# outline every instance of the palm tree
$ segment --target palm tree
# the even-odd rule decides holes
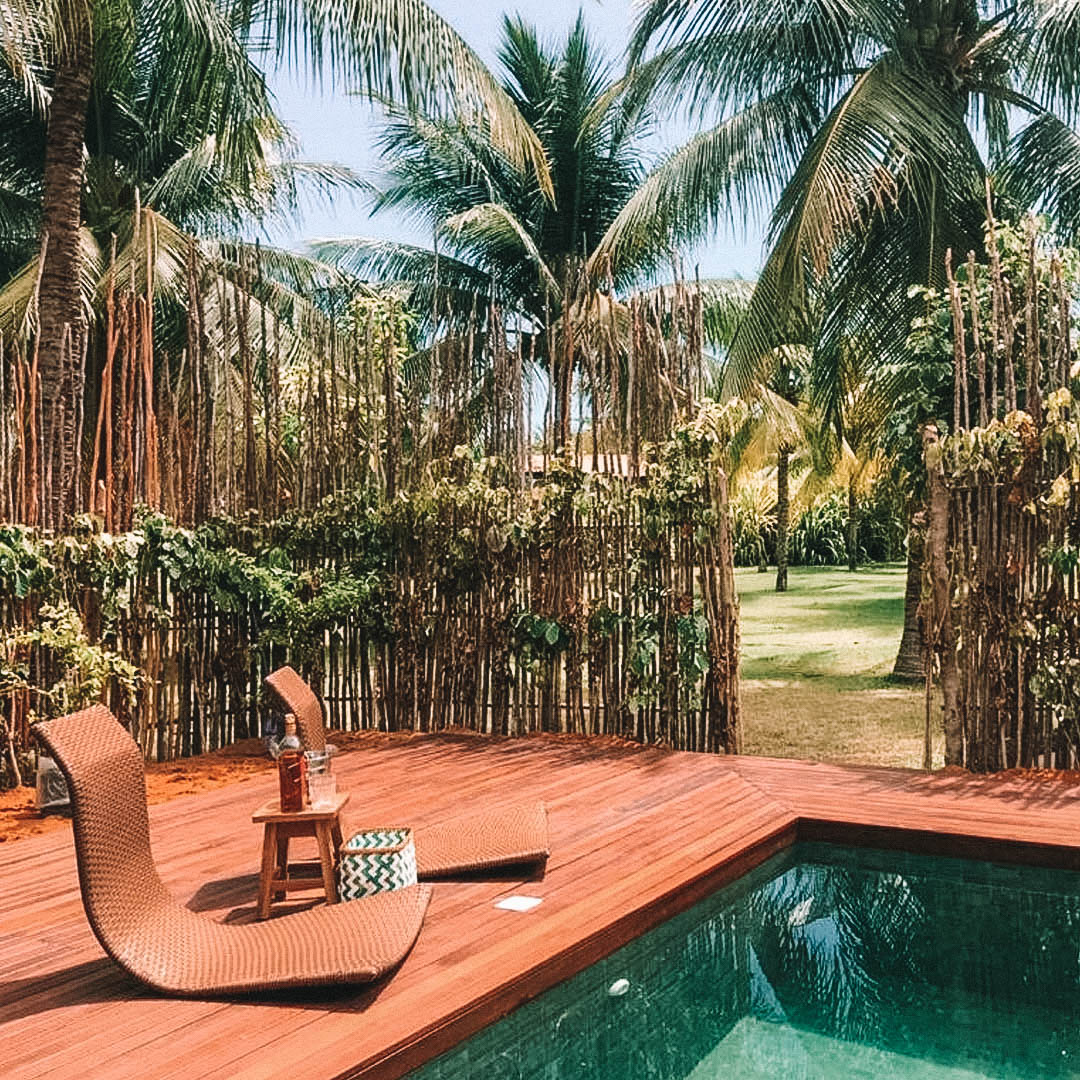
[[[1080,113],[1080,79],[1073,59],[1080,43],[1077,0],[1009,5],[973,0],[926,4],[821,0],[792,7],[765,0],[734,6],[710,0],[691,6],[671,0],[649,0],[640,17],[632,47],[634,93],[648,85],[661,103],[681,99],[697,112],[719,111],[724,121],[676,152],[658,167],[600,244],[601,252],[637,247],[661,226],[670,239],[695,239],[725,215],[738,222],[752,211],[771,210],[770,245],[754,308],[737,346],[733,382],[747,381],[782,319],[803,308],[815,286],[834,298],[833,334],[850,332],[852,321],[877,331],[880,345],[897,352],[907,332],[908,285],[940,282],[947,248],[962,252],[981,248],[986,175],[1026,150],[1030,160],[1061,141],[1061,131]],[[1009,129],[1018,116],[1031,122],[1013,139]]]
[[[896,380],[891,371],[876,367],[874,354],[859,339],[844,339],[825,349],[817,349],[808,374],[808,395],[821,419],[822,431],[833,436],[826,452],[834,461],[833,474],[845,483],[848,505],[847,538],[848,568],[854,572],[858,566],[858,499],[860,492],[881,465],[882,429],[895,403]]]
[[[97,50],[99,69],[89,107],[83,167],[85,177],[75,267],[80,313],[86,333],[86,363],[68,347],[63,391],[48,398],[49,382],[42,380],[44,443],[70,452],[77,437],[75,418],[80,405],[93,416],[103,363],[106,301],[117,278],[143,293],[152,288],[160,314],[172,306],[155,337],[159,367],[184,352],[184,319],[176,317],[174,299],[186,299],[190,257],[199,236],[199,266],[220,276],[209,284],[207,314],[215,316],[216,298],[226,294],[235,308],[238,290],[252,291],[245,270],[253,260],[245,244],[219,242],[223,236],[235,237],[276,213],[295,212],[303,193],[357,183],[348,170],[296,161],[289,137],[276,115],[262,75],[236,37],[223,35],[201,56],[197,86],[192,83],[193,58],[175,45],[185,39],[181,28],[163,19],[140,24],[141,33],[109,35]],[[43,263],[36,251],[41,225],[41,151],[46,139],[46,119],[36,107],[34,87],[8,69],[0,69],[0,126],[21,136],[0,146],[0,239],[0,262],[10,275],[0,292],[0,329],[6,341],[31,336],[43,317],[35,299]],[[46,493],[58,491],[70,512],[79,480],[44,461],[43,474],[67,483],[44,483]],[[284,262],[294,270],[299,260],[281,253],[263,253],[267,270]],[[45,505],[40,521],[60,525],[56,507]],[[152,237],[155,253],[151,267],[146,266],[146,245]],[[288,290],[290,308],[303,306],[296,290]],[[261,298],[244,298],[245,310],[270,296],[266,288]],[[84,370],[91,376],[84,393],[78,383]],[[220,336],[220,327],[209,325],[206,333]],[[66,440],[55,430],[66,424]]]
[[[805,345],[789,344],[778,349],[769,384],[754,388],[742,423],[734,433],[727,456],[727,466],[731,470],[736,491],[742,486],[744,476],[761,477],[763,470],[770,470],[775,479],[775,495],[772,502],[777,572],[775,588],[777,592],[787,591],[790,548],[791,511],[793,500],[793,481],[802,477],[794,498],[804,500],[846,474],[843,470],[844,461],[835,443],[835,436],[812,399],[807,379],[811,349]]]
[[[633,258],[592,259],[597,245],[646,175],[643,140],[655,121],[645,95],[618,94],[611,65],[591,41],[581,15],[559,44],[544,43],[522,18],[505,18],[500,51],[504,90],[535,134],[549,162],[554,199],[545,198],[534,172],[507,158],[486,127],[439,119],[415,110],[392,110],[382,140],[386,170],[374,209],[399,208],[434,232],[437,249],[355,238],[316,243],[317,255],[360,277],[408,283],[413,306],[421,311],[456,311],[462,314],[496,308],[525,328],[537,363],[545,367],[553,389],[554,437],[557,448],[569,442],[575,373],[601,335],[630,333],[625,298],[671,258],[670,250],[660,244],[635,252]],[[707,282],[700,287],[707,303],[706,323],[710,338],[720,339],[731,330],[750,290],[743,282]],[[650,297],[661,301],[670,295],[658,289]]]
[[[62,404],[82,389],[72,385],[71,357],[81,352],[84,323],[80,289],[80,208],[83,173],[83,135],[93,72],[93,14],[86,0],[55,0],[34,11],[21,3],[2,13],[6,25],[15,29],[5,37],[14,70],[22,72],[28,83],[36,82],[47,57],[53,61],[51,87],[48,92],[48,123],[42,179],[41,258],[37,285],[42,413],[51,422],[57,418]],[[50,430],[45,444],[53,448],[51,465],[55,475],[64,476],[73,468],[74,421]],[[46,53],[43,38],[54,26],[63,30],[52,35],[55,48]]]
[[[189,75],[194,60],[171,44],[184,38],[180,28],[165,23],[141,25],[139,35],[113,35],[97,51],[101,69],[89,109],[84,149],[80,263],[88,251],[107,252],[114,234],[122,240],[137,205],[151,209],[183,231],[204,236],[238,235],[262,224],[272,215],[297,212],[301,188],[309,182],[326,189],[360,182],[347,169],[296,161],[291,139],[276,114],[262,74],[237,39],[226,36],[202,57],[197,88]],[[46,141],[46,118],[36,109],[34,99],[9,69],[0,68],[0,127],[19,136],[0,142],[0,241],[0,260],[9,283],[28,262],[38,262],[37,239],[42,227],[41,155]]]
[[[740,431],[736,433],[732,454],[734,465],[745,467],[748,460],[759,465],[767,461],[775,464],[776,495],[775,500],[775,555],[777,570],[774,591],[787,592],[788,580],[793,472],[806,465],[813,438],[813,418],[803,406],[802,398],[805,375],[805,350],[796,345],[778,349],[777,361],[768,385],[754,388],[751,407]]]
[[[36,284],[38,357],[45,417],[67,416],[49,439],[52,475],[69,476],[73,458],[74,425],[62,404],[82,392],[74,383],[75,357],[80,354],[87,331],[80,286],[80,232],[85,194],[84,147],[88,139],[90,108],[117,52],[160,43],[184,93],[152,103],[160,115],[180,108],[242,160],[251,145],[215,121],[230,111],[232,88],[209,79],[209,94],[203,79],[209,64],[226,52],[238,57],[254,49],[292,62],[305,57],[319,70],[351,87],[390,95],[415,107],[450,108],[472,120],[484,115],[494,142],[518,163],[530,162],[541,191],[551,194],[545,162],[532,133],[480,61],[443,20],[419,0],[162,0],[1,0],[0,37],[10,70],[46,117],[40,225],[40,267]],[[73,510],[59,484],[49,518],[61,525]]]
[[[683,101],[698,115],[716,113],[722,120],[663,161],[616,220],[597,250],[600,258],[654,243],[659,228],[670,242],[694,240],[726,218],[740,225],[751,213],[771,213],[768,252],[747,318],[732,349],[729,389],[742,392],[768,380],[767,366],[791,316],[823,304],[822,327],[816,351],[828,351],[845,339],[859,337],[878,358],[903,361],[906,335],[920,300],[907,294],[910,284],[941,285],[945,251],[982,250],[988,172],[1002,169],[1021,198],[1044,197],[1052,208],[1074,207],[1079,143],[1071,128],[1080,113],[1080,5],[1076,0],[1008,5],[991,0],[949,0],[924,4],[897,0],[817,0],[792,6],[767,0],[732,5],[713,0],[691,5],[677,0],[649,0],[641,13],[631,52],[633,93],[648,85],[660,103]],[[1057,169],[1062,149],[1070,149],[1067,167]]]
[[[790,477],[791,459],[799,444],[786,432],[793,425],[785,424],[778,427],[780,433],[776,454],[777,459],[776,558],[777,562],[776,591],[783,592],[788,588],[789,536],[790,530]],[[800,350],[792,349],[777,350],[777,357],[769,389],[777,400],[793,407],[798,403],[804,373],[797,362],[793,362],[798,356]]]

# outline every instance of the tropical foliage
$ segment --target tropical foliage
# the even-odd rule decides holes
[[[789,561],[792,566],[839,566],[848,564],[850,546],[848,493],[846,488],[835,488],[823,494],[795,497],[789,533]],[[740,479],[735,487],[731,504],[735,565],[762,567],[776,562],[776,516],[775,471]],[[889,475],[880,475],[857,498],[856,556],[859,563],[889,562],[903,558],[906,527],[902,493]]]
[[[345,194],[360,181],[345,167],[298,160],[292,138],[276,113],[263,73],[255,65],[241,27],[216,8],[140,2],[129,12],[115,11],[100,29],[87,121],[78,259],[82,309],[91,323],[89,350],[90,401],[96,397],[110,289],[127,287],[173,307],[156,329],[155,351],[177,357],[184,347],[184,327],[174,308],[188,284],[192,247],[198,240],[204,292],[209,295],[207,336],[219,338],[228,315],[215,293],[253,288],[242,279],[253,252],[239,237],[301,210],[305,198]],[[31,337],[37,329],[40,299],[38,239],[42,228],[41,156],[47,133],[47,115],[11,69],[4,68],[0,123],[23,136],[0,145],[1,200],[10,210],[0,220],[0,265],[11,275],[0,294],[0,325],[9,339]],[[299,293],[313,282],[314,269],[285,252],[272,252],[278,296],[262,288],[256,301],[274,299],[277,311],[312,310]],[[33,67],[41,80],[48,80],[47,51]]]
[[[786,340],[822,304],[817,352],[829,352],[846,340],[861,340],[876,354],[897,355],[916,307],[906,293],[911,283],[942,284],[945,251],[981,250],[988,172],[1008,168],[1016,194],[1068,204],[1069,164],[1052,178],[1046,170],[1059,162],[1063,132],[1080,112],[1080,83],[1074,63],[1078,22],[1074,3],[1003,5],[966,0],[928,7],[895,2],[843,4],[819,0],[782,8],[770,0],[731,7],[716,0],[689,6],[669,0],[651,0],[642,11],[631,50],[637,73],[628,86],[653,88],[656,103],[684,104],[697,116],[719,113],[722,123],[674,154],[655,171],[600,244],[600,253],[631,252],[651,240],[659,223],[672,240],[688,241],[720,219],[740,224],[760,213],[770,214],[770,247],[750,315],[740,331],[730,385],[745,385],[766,362],[773,343]],[[1042,171],[1028,171],[1024,162],[1041,158]]]
[[[40,382],[40,429],[46,431],[44,473],[54,478],[41,494],[45,521],[62,526],[77,510],[78,409],[69,406],[83,397],[89,325],[86,299],[100,275],[88,271],[82,222],[97,213],[99,227],[124,236],[125,222],[115,220],[115,211],[140,202],[142,183],[154,188],[153,197],[193,223],[219,223],[292,191],[298,167],[280,168],[281,127],[270,110],[262,73],[251,62],[252,53],[290,61],[304,56],[320,73],[362,90],[391,94],[414,107],[453,109],[456,116],[485,117],[494,143],[514,161],[530,160],[542,192],[552,191],[546,165],[532,132],[471,50],[422,0],[365,0],[344,8],[317,0],[209,0],[148,3],[141,0],[4,0],[2,42],[8,70],[0,94],[31,133],[37,129],[45,163],[25,175],[25,160],[5,163],[21,197],[10,238],[15,247],[27,247],[36,179],[40,189],[40,259],[15,279],[15,292],[28,312]],[[86,167],[85,149],[97,154],[97,167]],[[128,234],[143,235],[137,222]]]
[[[945,612],[944,506],[968,532],[997,520],[997,540],[1033,528],[1032,594],[1075,592],[1073,313],[1077,257],[1026,228],[996,226],[994,210],[1037,207],[1055,216],[1061,239],[1080,236],[1080,92],[1077,0],[1008,6],[985,0],[914,6],[890,0],[644,2],[622,73],[588,35],[583,15],[559,40],[546,41],[520,16],[503,20],[497,68],[491,69],[421,0],[0,0],[0,420],[0,510],[35,529],[3,534],[5,693],[20,724],[35,699],[61,707],[147,672],[139,691],[145,749],[165,755],[213,744],[255,724],[254,676],[282,655],[338,680],[356,670],[348,722],[402,726],[452,722],[500,732],[568,725],[697,747],[738,746],[732,560],[776,565],[780,590],[789,566],[896,557],[901,525],[930,494],[934,602]],[[993,546],[985,536],[971,552],[966,602],[984,594],[1010,613],[1007,643],[973,606],[932,622],[946,689],[950,762],[979,746],[970,763],[1075,757],[1074,625],[1056,609],[1029,609],[978,557]],[[302,161],[265,82],[268,65],[299,65],[384,109],[383,172],[372,181],[339,166]],[[351,238],[322,240],[305,256],[250,241],[311,197],[358,195],[429,230],[432,247]],[[740,225],[768,217],[768,251],[759,281],[698,281],[681,265],[686,247],[723,221]],[[996,669],[971,644],[1002,654],[1039,639],[984,697],[1032,702],[1028,727],[988,750],[993,715],[958,726],[957,655],[970,682]],[[657,130],[674,108],[716,125],[657,161]],[[980,492],[991,473],[1019,495],[1008,507],[972,509],[959,490]],[[908,597],[921,593],[912,531]],[[736,484],[730,537],[723,468]],[[213,708],[189,688],[213,685]],[[444,665],[447,682],[418,678]]]
[[[146,753],[160,758],[200,752],[261,731],[261,679],[275,666],[290,661],[325,689],[333,723],[354,728],[429,730],[451,725],[504,734],[541,730],[605,733],[697,749],[732,750],[738,748],[737,617],[723,486],[714,472],[723,415],[712,415],[651,452],[645,482],[638,484],[561,466],[526,499],[502,482],[503,463],[458,456],[425,484],[388,502],[375,491],[328,499],[315,511],[289,513],[274,521],[220,519],[190,530],[147,511],[126,534],[106,535],[88,517],[75,535],[54,538],[16,526],[0,531],[0,618],[9,644],[6,693],[20,741],[32,712],[71,704],[79,693],[100,693],[111,679],[113,704],[127,716]],[[120,691],[131,690],[135,669],[142,673],[136,710]]]
[[[633,349],[632,290],[673,260],[665,244],[599,262],[593,258],[600,240],[635,193],[646,173],[645,138],[652,132],[657,119],[647,94],[619,94],[611,65],[590,38],[581,16],[565,38],[555,45],[543,42],[534,28],[519,17],[504,19],[499,54],[505,92],[532,130],[549,163],[553,197],[546,198],[534,172],[508,159],[494,142],[490,126],[442,119],[414,110],[392,109],[382,138],[385,174],[378,186],[375,210],[395,208],[432,231],[438,245],[431,250],[394,242],[339,238],[315,244],[317,255],[360,277],[407,284],[412,305],[428,315],[434,332],[464,333],[462,317],[490,311],[528,338],[527,356],[534,367],[543,369],[551,391],[555,446],[569,443],[572,406],[577,393],[596,399],[614,385],[618,399],[611,411],[626,413],[629,355]],[[705,309],[704,330],[715,344],[729,341],[750,288],[738,281],[708,281],[692,287]],[[660,311],[675,292],[674,286],[637,297]]]
[[[711,116],[720,121],[663,160],[619,215],[598,247],[595,259],[629,258],[665,237],[672,246],[698,240],[721,222],[741,229],[767,219],[767,256],[751,303],[731,349],[726,389],[747,396],[769,382],[780,361],[778,347],[798,343],[811,348],[812,398],[836,424],[838,440],[853,448],[858,437],[834,404],[853,391],[843,372],[846,355],[856,354],[879,404],[911,392],[905,343],[910,322],[923,312],[909,285],[942,286],[946,253],[981,252],[986,209],[1041,206],[1061,216],[1063,228],[1076,230],[1080,87],[1072,57],[1078,49],[1075,2],[1009,5],[975,0],[933,5],[816,1],[781,6],[770,0],[735,6],[712,0],[690,6],[670,0],[648,0],[635,29],[627,94],[649,94],[656,108],[682,108],[696,124]],[[917,438],[903,446],[905,457],[919,454]]]

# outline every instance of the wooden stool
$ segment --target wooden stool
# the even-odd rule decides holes
[[[271,900],[281,900],[289,891],[321,887],[329,904],[338,902],[336,874],[336,854],[342,842],[340,812],[349,800],[350,793],[337,793],[333,805],[324,809],[305,808],[298,812],[282,812],[277,798],[255,810],[252,822],[264,824],[264,832],[257,915],[261,920],[269,917]],[[309,868],[312,864],[298,864],[291,873],[288,862],[289,839],[297,836],[315,836],[319,850],[319,871],[297,873],[301,866]]]

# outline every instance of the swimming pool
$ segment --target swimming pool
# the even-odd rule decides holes
[[[819,844],[800,844],[767,862],[749,875],[635,941],[414,1073],[415,1080],[721,1080],[789,1080],[908,1080],[1026,1080],[1080,1077],[1080,874]]]

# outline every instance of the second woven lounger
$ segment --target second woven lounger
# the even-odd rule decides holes
[[[522,864],[540,863],[549,856],[549,834],[546,808],[542,803],[534,802],[458,816],[436,825],[414,829],[419,879],[445,878],[458,873],[474,873]],[[288,665],[270,674],[265,681],[287,711],[294,714],[298,721],[298,733],[306,749],[321,749],[326,741],[322,706],[309,685]]]

